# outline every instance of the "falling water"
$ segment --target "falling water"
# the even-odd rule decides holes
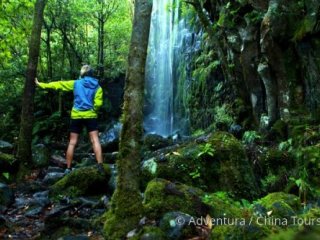
[[[155,133],[164,136],[168,136],[178,132],[182,134],[187,134],[188,130],[188,111],[186,102],[188,89],[188,78],[191,74],[188,70],[188,60],[190,60],[190,53],[194,45],[193,34],[188,26],[187,21],[181,17],[179,4],[179,0],[154,0],[151,23],[146,70],[145,119],[144,124],[145,130],[149,133]]]

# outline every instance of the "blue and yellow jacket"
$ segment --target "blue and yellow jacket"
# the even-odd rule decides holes
[[[39,87],[43,89],[50,89],[66,91],[73,91],[74,95],[74,102],[73,107],[71,113],[71,119],[80,119],[97,118],[97,113],[98,109],[102,106],[103,102],[103,95],[102,88],[100,87],[97,79],[87,76],[86,76],[78,80],[63,81],[59,81],[48,83],[39,83]]]

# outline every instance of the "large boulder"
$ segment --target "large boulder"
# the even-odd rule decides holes
[[[299,211],[301,208],[301,203],[299,197],[296,196],[292,194],[289,194],[281,192],[274,192],[276,193],[271,193],[257,201],[253,208],[254,209],[259,209],[259,215],[263,216],[267,216],[282,219],[287,219],[288,221],[292,221],[292,217],[297,215]]]
[[[165,154],[161,154],[150,159],[144,161],[142,165],[142,177],[143,183],[156,177],[167,179],[173,181],[178,181],[188,185],[195,185],[207,191],[226,191],[231,192],[237,197],[250,199],[255,197],[259,191],[256,185],[256,180],[253,174],[252,167],[246,155],[245,150],[241,142],[228,132],[217,132],[212,135],[182,147],[178,147]]]
[[[144,206],[146,213],[149,218],[157,218],[168,212],[174,211],[178,211],[189,214],[193,216],[206,216],[209,210],[209,207],[203,203],[201,197],[204,193],[199,189],[192,187],[179,183],[174,183],[164,179],[155,179],[150,181],[145,191],[144,198]]]
[[[61,194],[70,196],[74,197],[84,195],[92,195],[106,193],[108,192],[108,183],[111,174],[109,166],[104,164],[105,174],[101,174],[98,170],[96,166],[86,167],[81,168],[73,170],[73,171],[51,186],[50,190],[53,195],[57,194]]]

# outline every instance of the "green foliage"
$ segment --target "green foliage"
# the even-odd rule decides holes
[[[253,10],[253,11],[246,14],[245,15],[244,17],[247,22],[248,26],[250,24],[256,24],[261,22],[263,18],[264,14],[263,12],[255,10]]]
[[[204,90],[206,81],[207,79],[217,68],[221,64],[219,60],[215,59],[214,60],[215,52],[211,50],[207,52],[205,51],[195,59],[195,69],[193,72],[193,76],[194,78],[199,80],[202,88],[202,90]]]
[[[202,146],[199,153],[198,153],[197,157],[199,157],[200,159],[200,157],[208,155],[212,157],[214,156],[214,153],[215,151],[212,145],[213,144],[207,143],[204,145],[202,145]]]
[[[246,144],[251,144],[258,140],[262,139],[261,138],[260,134],[256,131],[247,131],[243,134],[242,141]]]
[[[20,105],[22,89],[22,85],[19,78],[11,79],[2,79],[0,75],[0,96],[9,96],[7,97],[2,97],[0,104],[0,139],[6,140],[10,142],[14,142],[14,140],[18,135],[18,123],[20,119],[19,117],[20,113]],[[1,69],[0,74],[1,76]]]
[[[268,175],[264,178],[261,180],[262,186],[263,189],[266,190],[267,190],[269,186],[272,186],[278,182],[278,176],[273,174],[270,174]]]
[[[61,114],[58,110],[51,115],[49,116],[43,116],[42,118],[38,119],[35,121],[32,134],[33,134],[33,144],[40,142],[40,140],[44,143],[48,144],[53,141],[51,140],[56,140],[57,136],[61,136],[64,135],[68,128],[67,122],[65,118],[61,118]]]
[[[232,116],[230,112],[231,112],[227,104],[223,104],[222,106],[216,106],[214,109],[215,122],[218,123],[224,123],[228,126],[230,126],[234,121]]]
[[[204,134],[206,132],[202,129],[198,129],[192,133],[193,138],[194,137],[198,137]]]
[[[291,138],[287,140],[280,143],[279,144],[278,149],[281,151],[286,151],[291,152],[293,149],[293,139]]]
[[[10,174],[7,172],[2,173],[2,175],[8,180],[10,178]]]

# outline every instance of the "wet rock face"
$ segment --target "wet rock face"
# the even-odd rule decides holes
[[[201,57],[207,57],[210,50],[218,52],[210,57],[212,62],[219,59],[222,70],[225,84],[221,90],[226,92],[227,86],[234,85],[234,96],[242,99],[251,110],[247,114],[251,116],[247,120],[259,125],[263,114],[268,115],[271,125],[279,119],[288,120],[294,114],[297,107],[303,107],[315,113],[319,110],[320,102],[319,97],[319,57],[320,46],[318,35],[320,30],[319,17],[319,10],[320,2],[316,0],[297,1],[281,0],[272,0],[268,1],[260,0],[250,0],[228,1],[204,1],[203,6],[206,10],[211,22],[201,22],[204,27],[210,27],[214,29],[213,34],[207,31],[213,46],[208,50],[208,42],[206,38]],[[204,102],[210,105],[211,95],[191,93],[192,98],[191,102]],[[209,90],[213,72],[204,76],[200,75],[207,81],[204,88]],[[235,99],[225,99],[215,93],[218,99],[216,102],[225,104],[233,101]],[[191,104],[190,108],[191,116],[199,110]],[[205,69],[200,65],[195,67],[195,72]],[[298,88],[300,96],[298,100],[295,96]],[[195,86],[192,91],[197,91],[197,84]]]

